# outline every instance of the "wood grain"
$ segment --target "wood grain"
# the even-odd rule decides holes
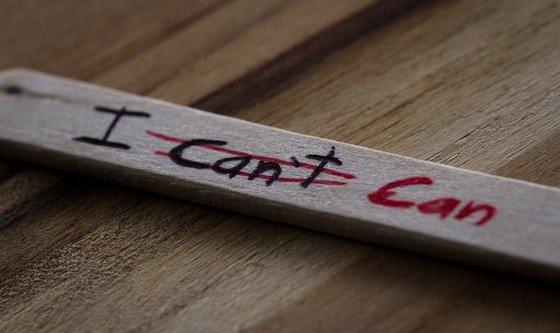
[[[278,56],[258,58],[261,39],[244,38],[246,29],[259,33],[261,24],[282,33],[303,22],[289,19],[292,10],[312,1],[274,3],[268,12],[267,2],[255,1],[255,12],[248,14],[249,27],[229,21],[209,26],[229,33],[201,52],[186,47],[181,36],[192,34],[203,40],[205,35],[187,31],[212,16],[231,7],[230,17],[243,17],[240,1],[167,6],[153,2],[25,1],[1,1],[0,68],[26,67],[112,86],[172,101],[185,103],[264,124],[474,170],[559,186],[558,136],[560,119],[558,110],[560,23],[559,3],[551,0],[499,2],[458,0],[425,2],[414,8],[403,7],[394,18],[380,21],[375,11],[349,5],[348,18],[364,11],[359,29],[348,29],[353,24],[327,24],[320,28],[339,39],[326,47],[289,53],[290,42],[280,54],[292,59],[273,71]],[[0,299],[1,331],[56,330],[157,331],[279,331],[310,330],[558,332],[560,325],[560,291],[555,287],[412,255],[115,186],[6,161],[1,164]],[[231,73],[191,95],[196,82],[188,75],[204,69],[214,78],[220,78],[225,63]],[[129,66],[128,62],[143,56],[153,54],[168,74],[135,80],[135,72],[157,72],[147,58]],[[286,25],[267,23],[267,19],[285,14]],[[321,32],[305,38],[314,45],[321,45]],[[242,57],[228,52],[232,43],[245,51]],[[116,76],[123,80],[110,79],[112,70],[129,67]],[[231,103],[233,97],[250,95],[242,104]],[[263,86],[255,95],[249,81]],[[253,67],[245,62],[256,59]]]
[[[299,134],[98,86],[23,69],[0,71],[0,154],[7,157],[106,180],[182,199],[357,239],[481,265],[488,268],[560,282],[560,190],[554,188],[413,159],[366,148]]]

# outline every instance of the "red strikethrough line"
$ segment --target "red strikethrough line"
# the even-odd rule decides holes
[[[338,181],[334,181],[314,179],[312,182],[314,184],[340,186],[345,185],[348,183]],[[294,178],[280,177],[275,181],[280,182],[284,182],[301,183],[306,179],[300,178]],[[166,152],[162,151],[155,151],[155,155],[160,156],[167,157],[170,155]],[[256,178],[264,179],[268,180],[270,176],[263,175],[259,175]],[[243,172],[239,172],[238,175],[248,177],[251,173]]]
[[[277,163],[281,165],[288,165],[293,166],[292,162],[270,157],[255,155],[248,153],[243,152],[220,147],[213,145],[199,145],[201,147],[217,151],[226,153],[237,156],[250,156],[254,159],[259,160],[266,162],[272,162]],[[169,136],[159,133],[153,131],[147,130],[146,132],[147,134],[159,139],[170,142],[183,143],[189,140]],[[348,179],[352,179],[356,178],[354,175],[326,168],[322,170],[324,173],[343,178]],[[316,166],[311,164],[300,162],[300,167],[307,169],[313,170]]]

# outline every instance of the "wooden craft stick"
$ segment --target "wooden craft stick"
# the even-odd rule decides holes
[[[367,241],[429,254],[557,282],[560,276],[560,189],[450,167],[329,140],[307,136],[96,86],[26,70],[11,70],[0,73],[0,153],[7,158],[18,159],[104,179],[188,200]]]

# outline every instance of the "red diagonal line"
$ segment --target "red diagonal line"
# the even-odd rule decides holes
[[[182,143],[186,141],[188,140],[186,140],[178,138],[176,138],[159,133],[148,130],[146,132],[147,134],[162,140],[171,142]]]
[[[348,183],[338,181],[334,181],[314,179],[312,182],[314,184],[329,185],[333,185],[338,186],[345,185]],[[275,180],[275,181],[280,182],[291,182],[300,183],[304,181],[306,179],[300,178],[294,178],[280,177]],[[155,151],[155,155],[160,156],[168,157],[170,155],[166,152],[162,151]],[[271,177],[269,176],[263,175],[259,175],[255,178],[265,179],[267,180]],[[245,176],[249,177],[248,176],[252,173],[243,172],[239,172],[238,175]]]
[[[201,147],[237,156],[250,156],[255,159],[267,162],[272,162],[277,163],[281,165],[288,165],[293,166],[292,162],[275,158],[257,155],[229,149],[213,145],[199,145]],[[189,140],[169,136],[159,133],[148,130],[146,132],[147,134],[159,139],[170,142],[181,143],[188,141]],[[348,179],[352,179],[356,178],[354,175],[330,169],[326,168],[322,170],[324,173],[343,178]],[[307,169],[314,170],[316,166],[308,163],[300,162],[300,167]]]

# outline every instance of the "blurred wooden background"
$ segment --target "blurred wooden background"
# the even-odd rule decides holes
[[[26,67],[146,95],[268,125],[460,167],[560,187],[560,1],[548,0],[455,0],[428,1],[396,0],[125,0],[0,0],[0,68]],[[558,287],[301,229],[3,159],[0,163],[0,331],[145,331],[274,332],[279,331],[560,332],[560,291]]]

